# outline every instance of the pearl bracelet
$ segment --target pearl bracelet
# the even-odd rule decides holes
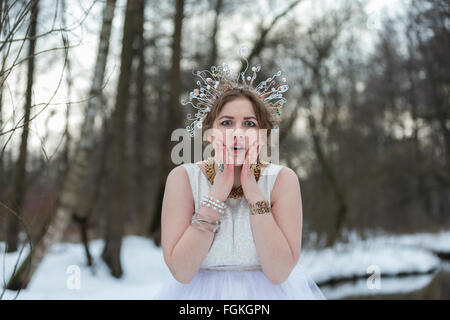
[[[224,209],[228,207],[227,206],[224,202],[214,198],[208,195],[204,195],[203,198],[203,199],[208,201],[214,204],[219,207]]]
[[[222,215],[224,214],[224,211],[227,207],[224,202],[221,201],[208,196],[203,196],[203,198],[201,202],[201,205],[204,206],[209,207],[217,211]]]

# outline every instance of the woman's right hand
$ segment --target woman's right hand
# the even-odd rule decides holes
[[[210,196],[221,201],[225,201],[230,193],[233,187],[234,181],[234,165],[231,161],[230,156],[225,145],[219,140],[215,140],[213,143],[215,154],[214,159],[218,166],[220,160],[224,165],[224,169],[222,173],[219,169],[215,169],[215,173],[214,182],[210,190]]]

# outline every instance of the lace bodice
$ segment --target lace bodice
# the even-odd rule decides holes
[[[216,270],[248,270],[261,269],[260,263],[256,249],[251,229],[251,224],[248,203],[245,197],[243,196],[237,198],[228,198],[225,202],[228,206],[224,214],[221,218],[221,223],[219,231],[216,234],[210,249],[200,268]],[[196,163],[187,163],[182,165],[187,171],[189,178],[195,204],[195,211],[200,210],[200,203],[203,196],[208,194],[212,185],[199,167],[200,161]],[[270,163],[267,167],[263,168],[259,179],[258,184],[266,199],[270,202],[270,196],[278,174],[284,165]]]

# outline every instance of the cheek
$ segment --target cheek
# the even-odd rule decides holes
[[[221,127],[217,127],[215,132],[217,133],[217,137],[214,138],[221,142],[226,145],[228,145],[230,142],[232,145],[233,141],[234,140],[229,137],[227,137],[228,132],[227,132],[228,130],[222,126]]]
[[[247,135],[246,140],[247,145],[260,144],[259,132],[258,128],[249,128],[248,130],[247,128],[246,135]]]

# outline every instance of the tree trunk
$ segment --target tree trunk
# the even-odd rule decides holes
[[[5,176],[4,167],[4,160],[3,145],[1,142],[2,141],[1,130],[3,127],[2,107],[3,105],[3,86],[0,86],[0,177],[1,177],[0,182],[0,189],[1,191],[4,183],[4,174]],[[0,16],[1,18],[1,13]]]
[[[143,1],[139,10],[139,15],[136,17],[137,21],[137,36],[138,44],[136,52],[136,56],[138,59],[138,65],[136,71],[135,84],[136,82],[136,94],[135,125],[134,137],[135,147],[135,168],[134,175],[136,183],[137,201],[136,207],[138,218],[137,233],[144,236],[148,233],[147,227],[149,223],[149,210],[146,210],[146,204],[145,183],[146,175],[144,174],[145,170],[145,151],[144,147],[145,143],[145,126],[147,122],[146,103],[144,88],[145,88],[145,66],[146,68],[144,50],[145,52],[144,33],[144,21],[145,1]]]
[[[414,160],[416,164],[417,176],[417,194],[423,200],[424,210],[428,216],[432,210],[432,201],[430,192],[426,185],[427,179],[427,175],[424,169],[424,156],[421,148],[419,134],[419,124],[417,98],[416,94],[417,90],[416,82],[417,82],[415,75],[416,73],[415,67],[413,59],[414,53],[413,42],[409,33],[407,34],[408,44],[408,48],[409,58],[405,66],[410,86],[408,90],[408,99],[411,110],[411,115],[413,122],[413,131],[412,135],[414,156]]]
[[[104,74],[109,46],[109,42],[111,30],[111,23],[113,19],[115,4],[116,0],[108,0],[105,8],[103,12],[103,23],[100,37],[99,46],[91,92],[92,96],[85,111],[85,116],[79,139],[75,148],[73,162],[71,162],[64,178],[61,192],[55,204],[55,214],[41,232],[39,239],[31,252],[16,272],[11,277],[7,285],[7,289],[14,290],[18,290],[27,286],[32,276],[50,247],[61,239],[64,232],[71,220],[73,211],[80,201],[80,189],[87,173],[88,161],[89,155],[94,146],[94,122],[95,118],[102,108],[102,101],[101,96]]]
[[[167,120],[166,127],[167,129],[162,136],[163,142],[163,147],[160,168],[160,175],[158,187],[158,193],[150,227],[150,232],[158,246],[160,242],[160,229],[162,200],[164,193],[166,180],[169,172],[174,166],[171,159],[171,149],[176,142],[171,142],[171,134],[175,129],[180,128],[182,124],[181,117],[182,111],[179,99],[181,92],[180,63],[181,57],[181,46],[182,26],[184,14],[184,0],[176,0],[176,12],[174,18],[174,31],[172,47],[171,89],[171,93]]]
[[[111,131],[108,120],[104,118],[103,125],[103,137],[101,144],[100,158],[98,162],[98,167],[95,173],[95,179],[94,177],[95,184],[92,190],[85,195],[85,200],[79,204],[80,209],[75,211],[73,216],[73,220],[78,223],[80,232],[80,238],[85,249],[86,258],[88,266],[93,266],[92,257],[89,248],[89,240],[88,233],[89,221],[94,211],[96,202],[99,197],[102,185],[107,172],[106,167],[108,150],[110,149],[111,135]]]
[[[63,135],[65,138],[64,144],[64,148],[62,154],[62,161],[60,164],[60,172],[63,173],[59,176],[64,176],[64,172],[68,169],[70,158],[69,160],[70,147],[72,138],[69,130],[70,116],[70,106],[69,102],[66,106],[66,119],[64,131]],[[73,83],[71,62],[68,56],[69,52],[67,48],[66,74],[67,98],[70,101]],[[66,0],[62,0],[61,3],[61,15],[62,25],[65,26],[67,25],[66,20],[66,15],[67,9],[66,4]],[[68,39],[64,36],[63,38],[64,46],[69,47]]]
[[[3,17],[3,7],[4,3],[3,2],[5,1],[1,0],[0,1],[0,35],[2,34],[3,28],[3,23],[2,25]]]
[[[223,0],[216,0],[215,12],[215,16],[212,34],[211,35],[211,51],[210,55],[209,66],[215,65],[216,64],[218,55],[217,50],[217,37],[219,26],[219,20],[223,3]]]
[[[339,184],[331,163],[327,158],[322,146],[319,135],[317,131],[315,117],[311,114],[307,117],[313,143],[313,148],[318,161],[330,183],[332,189],[336,197],[336,200],[338,204],[335,223],[330,235],[327,240],[326,246],[332,246],[336,241],[340,239],[343,226],[347,216],[348,208],[344,192]]]
[[[120,72],[113,121],[114,131],[113,160],[114,198],[117,203],[109,213],[106,224],[105,242],[105,246],[102,253],[102,258],[110,269],[113,276],[119,279],[123,274],[120,260],[121,244],[124,231],[125,216],[128,211],[128,173],[126,153],[127,137],[127,127],[126,123],[129,104],[130,86],[133,52],[133,44],[137,28],[136,16],[141,8],[141,3],[145,0],[128,0],[127,2],[123,32],[121,60]]]
[[[19,157],[16,164],[16,174],[12,204],[12,208],[17,215],[20,216],[26,192],[26,171],[27,155],[28,137],[32,98],[35,59],[34,55],[35,53],[37,25],[37,20],[39,8],[39,0],[36,0],[33,4],[31,12],[30,25],[28,36],[29,37],[28,60],[26,99],[24,107],[24,124],[22,132],[20,149],[19,153]],[[19,218],[8,214],[7,241],[7,252],[13,252],[17,250],[18,246]]]

